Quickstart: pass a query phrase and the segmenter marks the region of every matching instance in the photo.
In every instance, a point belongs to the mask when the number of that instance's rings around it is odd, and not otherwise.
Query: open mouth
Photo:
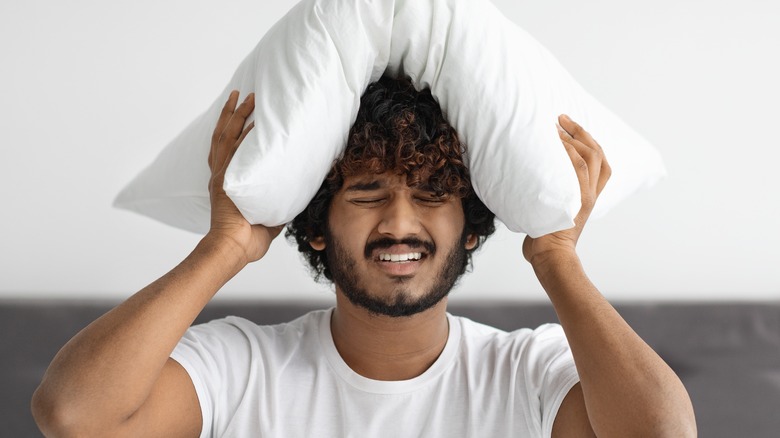
[[[414,275],[422,266],[428,256],[425,252],[415,250],[410,248],[399,251],[398,248],[376,250],[374,258],[374,262],[378,268],[387,274],[393,277],[402,277],[406,278]]]
[[[424,255],[422,252],[413,252],[398,254],[382,253],[380,252],[378,256],[378,260],[384,262],[390,262],[399,263],[419,261],[419,260],[423,259]]]
[[[428,256],[435,253],[435,247],[433,243],[414,238],[410,238],[401,240],[396,240],[388,238],[381,238],[367,244],[365,250],[365,257],[370,260],[395,262],[423,260]]]

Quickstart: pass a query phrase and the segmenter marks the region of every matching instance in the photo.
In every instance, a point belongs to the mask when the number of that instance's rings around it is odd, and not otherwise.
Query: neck
[[[335,346],[343,359],[352,370],[365,377],[376,380],[406,380],[419,376],[433,364],[445,347],[449,333],[449,327],[446,315],[446,298],[431,308],[412,316],[399,318],[372,314],[360,307],[354,305],[337,290],[337,304],[331,320],[331,331]]]

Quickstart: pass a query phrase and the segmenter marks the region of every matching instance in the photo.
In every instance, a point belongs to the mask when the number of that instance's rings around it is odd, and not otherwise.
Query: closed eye
[[[381,198],[372,198],[370,199],[353,199],[349,201],[353,203],[353,204],[360,205],[367,205],[376,204],[381,202],[385,199]]]
[[[438,205],[442,204],[446,202],[448,198],[446,195],[442,195],[444,196],[422,196],[417,198],[419,202],[420,202],[431,205]]]

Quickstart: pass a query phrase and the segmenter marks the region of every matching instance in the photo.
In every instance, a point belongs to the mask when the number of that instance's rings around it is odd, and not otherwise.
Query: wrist
[[[237,240],[227,235],[209,232],[201,240],[196,247],[194,252],[208,256],[215,256],[225,270],[228,271],[231,277],[241,271],[248,263],[245,249]]]
[[[554,247],[536,252],[528,258],[529,263],[531,264],[535,271],[542,270],[556,269],[562,266],[568,265],[575,261],[579,262],[579,258],[574,247]]]
[[[529,261],[537,277],[542,285],[546,286],[552,278],[568,275],[577,270],[582,270],[582,266],[579,257],[573,249],[557,249],[542,252],[535,254]]]

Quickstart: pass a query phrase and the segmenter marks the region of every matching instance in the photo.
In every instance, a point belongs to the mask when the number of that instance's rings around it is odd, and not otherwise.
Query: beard
[[[364,308],[373,314],[394,317],[407,317],[424,311],[436,305],[449,294],[463,272],[467,257],[467,252],[465,248],[466,237],[465,233],[458,239],[450,252],[446,255],[443,266],[436,274],[433,284],[430,289],[416,299],[406,285],[411,276],[399,276],[395,278],[396,287],[393,293],[384,298],[373,295],[360,285],[355,259],[332,236],[329,229],[325,231],[325,250],[333,281],[352,304]],[[404,244],[414,247],[424,247],[429,251],[427,256],[432,257],[436,251],[434,244],[414,239],[406,239],[399,241],[383,239],[368,244],[364,252],[365,259],[370,260],[372,250],[376,248],[385,248],[395,244]]]

